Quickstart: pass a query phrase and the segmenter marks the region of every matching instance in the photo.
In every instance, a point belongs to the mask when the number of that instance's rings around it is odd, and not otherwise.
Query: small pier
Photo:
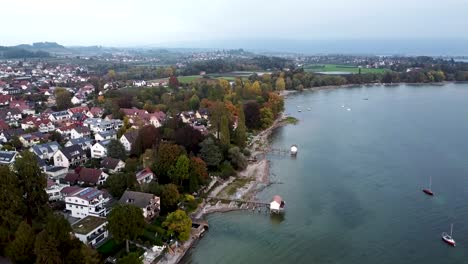
[[[221,198],[210,196],[206,198],[209,199],[216,200],[222,202],[237,203],[239,208],[239,209],[243,209],[248,210],[250,209],[254,211],[257,210],[260,212],[264,207],[266,210],[266,212],[275,213],[283,213],[285,204],[282,200],[280,196],[277,195],[273,197],[273,201],[271,202],[265,202],[253,200],[232,199],[228,198]]]

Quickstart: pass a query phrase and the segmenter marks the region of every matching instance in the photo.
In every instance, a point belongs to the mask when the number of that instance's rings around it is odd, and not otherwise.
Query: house
[[[48,160],[52,158],[55,152],[61,148],[61,146],[55,141],[51,142],[50,142],[42,144],[33,145],[30,149],[30,151],[37,155],[40,159]]]
[[[14,137],[18,137],[24,134],[25,134],[25,132],[24,130],[20,128],[15,128],[17,129],[11,129],[2,131],[0,134],[0,141],[4,143],[8,142],[9,141]]]
[[[59,111],[57,112],[52,112],[49,116],[49,118],[52,122],[57,123],[62,123],[66,122],[70,120],[71,116],[68,111]]]
[[[125,133],[125,134],[120,137],[120,141],[124,147],[127,152],[130,152],[135,141],[137,137],[138,133],[138,131],[136,130],[132,130]]]
[[[78,184],[79,185],[94,185],[92,186],[100,185],[104,184],[104,183],[107,179],[109,175],[101,170],[100,169],[96,169],[80,167],[76,168],[74,172],[70,173],[69,173],[65,176],[64,180],[72,185]]]
[[[71,211],[71,216],[77,218],[84,218],[89,215],[97,217],[105,217],[109,211],[106,207],[108,201],[110,200],[107,194],[100,190],[90,187],[86,188],[81,188],[65,197],[66,209]]]
[[[10,129],[9,125],[3,120],[0,120],[0,131],[2,131]]]
[[[105,140],[95,143],[91,148],[91,156],[93,159],[97,159],[107,157],[107,146],[110,142],[110,140]]]
[[[87,160],[86,154],[85,152],[80,146],[76,145],[71,145],[73,146],[65,147],[56,151],[53,156],[54,164],[55,166],[66,167],[66,168],[75,167],[84,164]]]
[[[47,186],[45,190],[49,198],[49,201],[56,201],[63,200],[63,197],[61,192],[63,188],[67,187],[70,185],[60,183],[58,180],[56,181],[49,179],[47,181]]]
[[[27,116],[21,123],[21,128],[24,129],[33,128],[37,128],[39,132],[44,133],[46,133],[51,132],[55,130],[55,126],[49,119],[45,119],[41,117],[39,117]]]
[[[34,103],[28,102],[27,102],[24,100],[12,100],[9,105],[10,109],[18,109],[22,114],[29,115],[33,115],[35,114]]]
[[[90,109],[86,106],[79,106],[77,107],[69,108],[68,111],[70,115],[76,114],[77,113],[86,114],[89,110]]]
[[[111,174],[116,173],[122,171],[125,167],[125,162],[119,159],[115,159],[110,157],[105,157],[101,162],[101,168],[105,169],[105,171],[107,171]]]
[[[12,165],[15,161],[15,159],[18,153],[15,151],[0,151],[0,165]]]
[[[6,95],[0,94],[0,106],[8,106],[13,99],[14,98],[10,95]]]
[[[141,184],[150,183],[155,177],[154,173],[152,172],[150,168],[146,168],[136,173],[136,179],[139,184]]]
[[[71,101],[73,105],[76,105],[84,103],[86,99],[86,96],[85,95],[80,93],[76,93],[72,98]]]
[[[89,150],[90,150],[93,144],[93,140],[91,138],[87,137],[80,137],[82,138],[70,139],[70,140],[66,142],[65,147],[69,147],[73,145],[77,145],[81,147],[84,151]]]
[[[70,118],[70,122],[73,124],[77,125],[82,126],[84,121],[85,119],[86,121],[87,117],[85,114],[81,113],[74,113]]]
[[[68,173],[68,168],[64,167],[56,166],[49,166],[45,165],[43,170],[46,175],[47,175],[50,180],[50,178],[57,179],[61,178],[64,176]]]
[[[115,139],[117,138],[117,132],[114,130],[107,130],[109,131],[105,131],[96,133],[94,139],[98,142],[106,140]]]
[[[88,127],[91,131],[95,133],[112,130],[117,130],[122,127],[123,123],[121,120],[115,119],[108,120],[104,120],[100,118],[87,118],[83,123],[84,126]]]
[[[18,109],[14,108],[12,109],[0,109],[0,120],[1,120],[5,121],[8,125],[13,126],[18,126],[19,124],[19,122],[18,121],[22,119],[22,115],[20,111]]]
[[[101,118],[104,112],[102,108],[98,107],[91,107],[91,108],[86,114],[87,117],[90,118]]]
[[[39,132],[32,132],[34,133],[29,133],[19,136],[19,139],[23,146],[27,148],[40,143],[42,141],[44,141],[48,139],[49,136],[50,135]]]
[[[78,127],[73,128],[70,133],[70,137],[71,139],[75,139],[85,137],[89,137],[91,134],[90,128],[82,126],[78,126]]]
[[[122,196],[119,201],[119,203],[124,205],[126,204],[130,204],[140,208],[143,212],[143,216],[147,219],[151,219],[159,215],[160,207],[160,198],[152,194],[139,192],[130,191],[126,190]]]
[[[76,222],[71,226],[75,236],[77,238],[83,243],[94,248],[103,242],[108,238],[109,234],[107,227],[108,222],[107,222],[106,218],[102,217],[97,217],[89,215]]]
[[[69,139],[71,136],[72,130],[77,126],[73,125],[66,125],[58,128],[56,130],[60,135],[61,133],[62,138],[67,139]]]
[[[270,212],[275,213],[279,213],[283,211],[285,206],[285,203],[279,195],[275,195],[272,200],[270,204]]]

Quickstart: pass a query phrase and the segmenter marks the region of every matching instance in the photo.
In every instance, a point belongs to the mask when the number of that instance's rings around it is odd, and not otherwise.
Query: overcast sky
[[[103,45],[116,46],[168,44],[166,43],[236,39],[283,39],[306,40],[351,39],[419,39],[468,38],[468,0],[332,0],[169,0],[0,0],[1,13],[0,18],[0,45],[11,45],[44,41],[53,41],[66,45]]]

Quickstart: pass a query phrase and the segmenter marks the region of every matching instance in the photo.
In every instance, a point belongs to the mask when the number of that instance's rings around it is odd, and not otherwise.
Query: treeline
[[[6,166],[0,166],[0,187],[1,191],[0,208],[0,255],[8,257],[13,263],[76,263],[87,264],[102,263],[98,253],[70,235],[72,229],[68,221],[60,214],[52,211],[48,203],[48,196],[45,191],[47,178],[42,172],[33,153],[25,150],[16,160],[13,168]]]
[[[283,58],[275,57],[259,56],[254,58],[244,59],[218,59],[214,60],[198,61],[187,64],[184,68],[180,69],[180,75],[196,75],[203,71],[207,73],[222,73],[236,71],[248,71],[271,70],[281,70],[284,68],[294,67],[292,61]]]
[[[0,58],[6,59],[23,58],[43,58],[50,57],[50,53],[43,51],[30,51],[25,49],[12,47],[4,47],[0,46]]]

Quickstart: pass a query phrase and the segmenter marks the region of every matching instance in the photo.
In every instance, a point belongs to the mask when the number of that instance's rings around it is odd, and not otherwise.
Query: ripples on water
[[[271,186],[258,195],[261,199],[268,200],[275,194],[279,194],[288,202],[284,218],[253,212],[235,212],[208,216],[210,231],[184,259],[184,263],[356,263],[364,264],[387,263],[468,263],[468,140],[468,84],[450,84],[445,86],[423,86],[369,87],[308,92],[292,95],[287,99],[286,112],[301,119],[299,125],[280,128],[274,134],[272,140],[275,147],[289,147],[292,143],[300,146],[297,159],[269,157],[272,161],[271,171],[283,184]],[[455,223],[454,232],[457,248],[450,248],[441,242],[440,235],[443,231],[449,231],[451,222]],[[434,197],[425,196],[420,190],[428,184],[429,176],[432,176]],[[310,107],[311,111],[297,112],[297,104],[304,109]]]

